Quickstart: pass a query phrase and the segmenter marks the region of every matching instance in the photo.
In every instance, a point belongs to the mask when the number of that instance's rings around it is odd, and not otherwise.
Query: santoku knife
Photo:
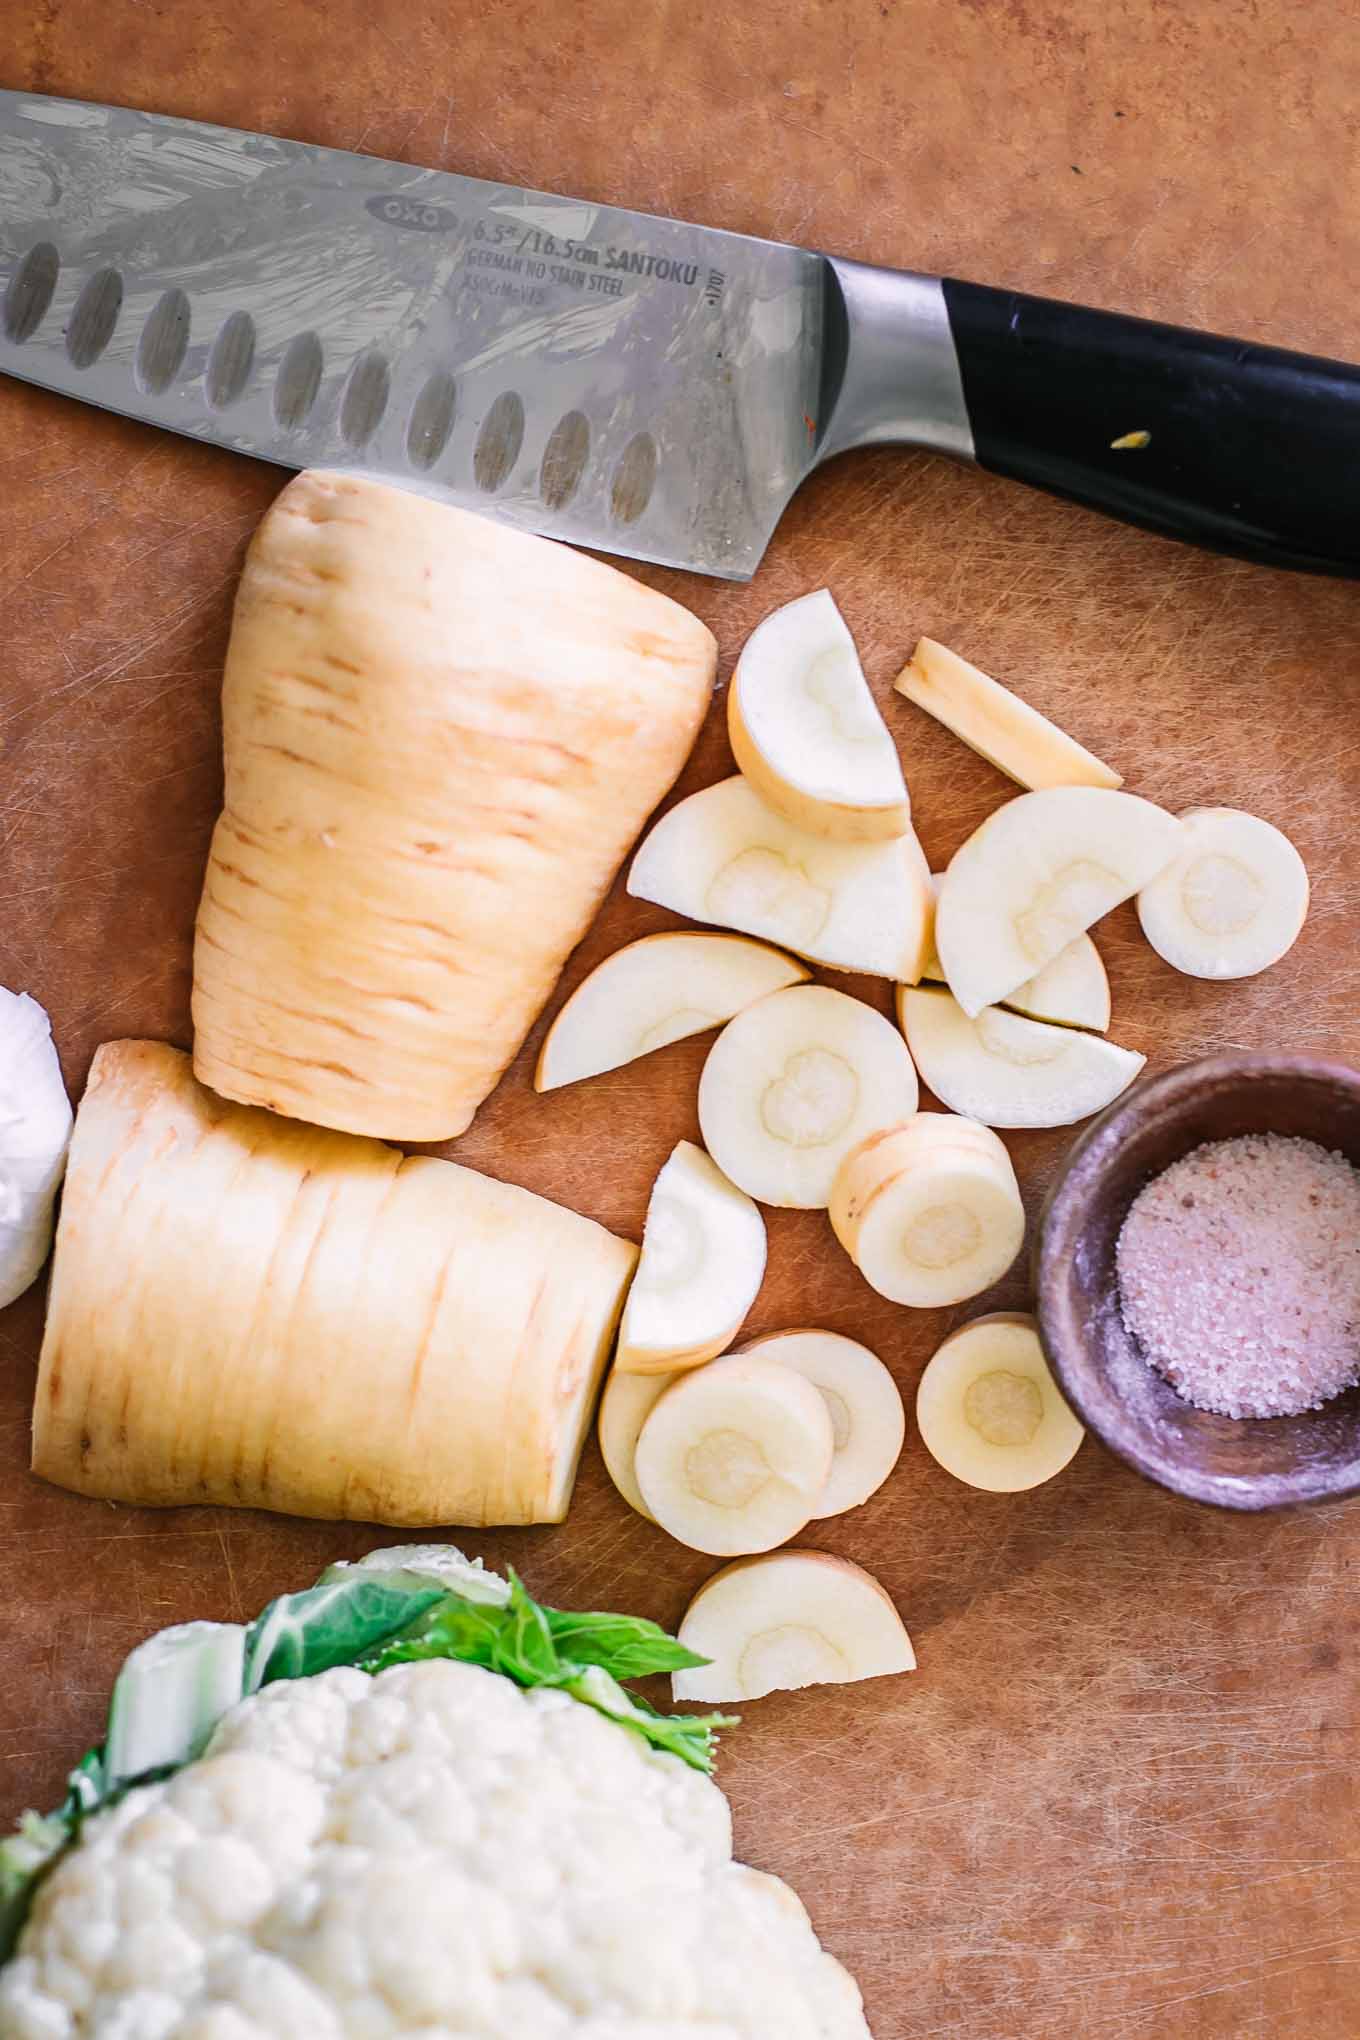
[[[559,538],[734,579],[752,574],[792,493],[813,467],[850,448],[888,442],[934,448],[1165,534],[1266,563],[1342,575],[1360,574],[1360,368],[961,282],[884,269],[630,211],[153,114],[0,91],[0,371],[280,464],[359,468]]]

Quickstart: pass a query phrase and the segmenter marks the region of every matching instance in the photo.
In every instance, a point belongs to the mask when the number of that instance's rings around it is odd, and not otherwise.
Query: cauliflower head
[[[201,1759],[94,1818],[40,1889],[14,1959],[0,1973],[0,2033],[4,2040],[605,2040],[868,2040],[859,1992],[849,1975],[820,1947],[801,1903],[784,1883],[733,1862],[728,1801],[708,1778],[557,1689],[527,1690],[473,1665],[436,1660],[369,1675],[347,1668],[268,1686],[230,1711]]]

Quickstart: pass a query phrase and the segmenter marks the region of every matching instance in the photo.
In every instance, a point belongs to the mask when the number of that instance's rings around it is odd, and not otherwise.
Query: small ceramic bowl
[[[1182,1496],[1237,1510],[1260,1510],[1360,1493],[1360,1387],[1316,1410],[1268,1420],[1231,1419],[1195,1409],[1147,1365],[1123,1324],[1117,1294],[1115,1246],[1126,1212],[1146,1181],[1205,1141],[1269,1131],[1311,1139],[1360,1165],[1360,1073],[1342,1064],[1299,1056],[1234,1053],[1207,1058],[1137,1085],[1096,1120],[1076,1143],[1044,1206],[1034,1260],[1038,1315],[1046,1356],[1067,1398],[1086,1426],[1140,1473]]]

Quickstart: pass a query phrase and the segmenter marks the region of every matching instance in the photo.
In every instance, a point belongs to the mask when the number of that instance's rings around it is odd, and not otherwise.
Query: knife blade
[[[969,284],[885,269],[657,216],[162,115],[0,91],[0,371],[140,419],[285,465],[356,468],[577,544],[738,580],[752,574],[793,491],[816,464],[848,448],[887,441],[935,448],[1170,535],[1274,563],[1348,575],[1360,570],[1360,371],[1334,363]]]
[[[787,500],[816,455],[826,263],[808,252],[614,208],[152,114],[3,92],[0,96],[0,254],[7,272],[0,351],[4,371],[172,429],[290,465],[357,467],[564,539],[725,576],[750,575]]]

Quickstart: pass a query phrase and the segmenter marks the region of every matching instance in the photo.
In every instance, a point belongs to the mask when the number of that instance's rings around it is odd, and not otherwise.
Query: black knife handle
[[[947,279],[944,294],[977,461],[985,468],[1167,536],[1269,565],[1360,578],[1360,367],[1116,314]]]

